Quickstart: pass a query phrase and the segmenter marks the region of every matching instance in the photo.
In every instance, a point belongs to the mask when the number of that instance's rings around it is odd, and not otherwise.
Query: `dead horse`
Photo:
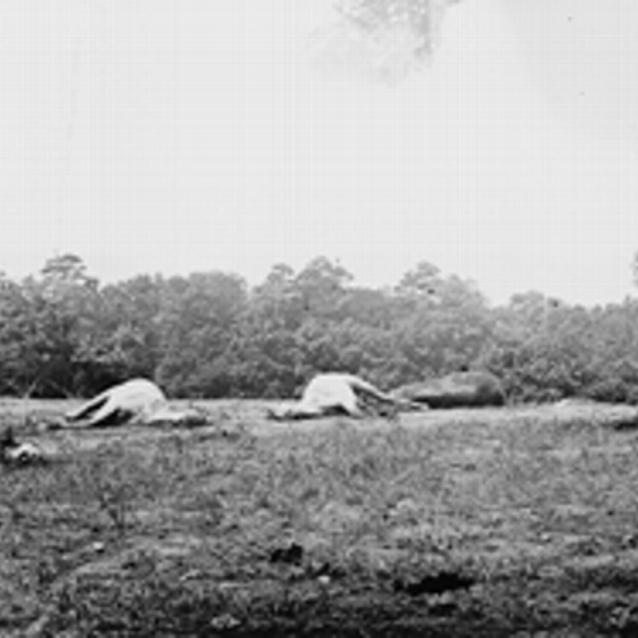
[[[396,397],[426,404],[431,408],[450,408],[496,406],[503,406],[506,402],[506,397],[499,379],[494,375],[486,371],[475,370],[454,372],[442,377],[405,385],[394,390],[391,394]]]
[[[114,425],[118,425],[126,423],[135,424],[141,424],[170,423],[191,425],[204,423],[205,419],[198,411],[190,409],[182,410],[176,410],[169,407],[166,397],[160,388],[150,380],[137,378],[112,387],[97,395],[75,410],[66,415],[67,421],[74,422],[89,418],[87,427]]]
[[[413,402],[390,396],[361,378],[351,374],[334,372],[317,374],[305,388],[299,402],[291,404],[285,404],[268,410],[268,416],[274,420],[307,419],[334,414],[344,414],[354,417],[361,417],[365,416],[367,404],[370,400],[389,405],[395,408],[422,409],[423,406],[416,406]]]

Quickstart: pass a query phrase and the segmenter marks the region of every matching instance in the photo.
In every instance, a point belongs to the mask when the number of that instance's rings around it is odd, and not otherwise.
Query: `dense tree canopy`
[[[140,375],[157,380],[172,397],[277,397],[294,395],[318,371],[341,370],[361,375],[385,389],[466,368],[487,368],[502,379],[510,400],[549,400],[572,395],[638,403],[638,301],[627,299],[622,303],[590,308],[572,306],[537,292],[514,295],[507,305],[491,307],[474,282],[444,274],[434,265],[424,260],[403,275],[394,287],[379,289],[357,285],[345,267],[319,256],[298,272],[284,264],[275,264],[263,282],[252,288],[237,274],[212,271],[167,278],[142,274],[122,282],[101,286],[76,255],[64,255],[48,260],[40,272],[17,283],[0,274],[0,395],[64,396],[92,394],[113,383]]]

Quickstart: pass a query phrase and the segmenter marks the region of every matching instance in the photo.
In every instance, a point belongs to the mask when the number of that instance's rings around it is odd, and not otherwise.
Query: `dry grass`
[[[194,430],[127,428],[97,431],[59,431],[37,434],[37,439],[55,458],[44,467],[0,469],[0,636],[144,636],[273,635],[501,635],[545,631],[550,635],[633,635],[638,630],[637,433],[608,426],[631,423],[634,414],[620,408],[569,407],[439,412],[405,415],[395,422],[327,419],[313,423],[269,424],[262,419],[262,402],[203,402],[214,425]],[[68,403],[4,403],[0,408],[3,422],[15,424],[18,435],[38,432],[38,423],[62,414]]]

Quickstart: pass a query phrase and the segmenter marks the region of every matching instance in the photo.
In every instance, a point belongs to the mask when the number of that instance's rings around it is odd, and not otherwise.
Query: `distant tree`
[[[620,305],[615,304],[587,309],[581,306],[573,306],[537,292],[513,295],[507,306],[492,310],[493,339],[482,357],[482,363],[501,378],[510,397],[522,401],[540,401],[572,396],[586,396],[602,400],[638,403],[638,304],[629,300]]]
[[[4,356],[5,366],[9,366],[13,372],[6,372],[8,382],[18,394],[34,394],[42,396],[62,396],[74,394],[82,384],[85,365],[92,366],[93,362],[85,356],[91,349],[99,314],[100,298],[97,279],[89,276],[81,259],[75,255],[65,254],[48,260],[37,277],[28,277],[19,285],[5,280],[2,286],[0,344]]]
[[[399,318],[395,327],[400,352],[409,363],[415,377],[404,381],[413,381],[432,374],[442,374],[468,366],[477,361],[491,338],[489,312],[486,300],[472,282],[463,280],[456,276],[443,276],[436,266],[426,261],[422,261],[404,275],[396,288],[395,304],[399,309]]]
[[[435,265],[423,260],[405,274],[394,288],[376,289],[352,285],[352,276],[343,266],[319,256],[297,273],[285,264],[276,264],[262,283],[250,290],[239,276],[215,271],[167,279],[143,275],[101,288],[79,257],[68,253],[48,260],[40,272],[17,283],[0,274],[0,394],[54,396],[94,393],[109,384],[135,376],[154,377],[171,395],[196,397],[233,396],[292,396],[318,371],[343,370],[364,376],[385,389],[463,368],[486,368],[500,377],[511,400],[540,401],[568,396],[586,396],[602,400],[638,403],[638,301],[628,297],[624,303],[588,308],[573,306],[535,291],[517,294],[504,306],[490,307],[476,285],[455,275],[444,275]]]
[[[80,286],[84,286],[92,288],[96,288],[98,283],[98,279],[88,276],[86,266],[80,257],[71,253],[66,253],[48,259],[40,271],[42,284],[52,293],[63,293],[66,288]]]
[[[39,340],[34,309],[21,286],[4,275],[0,276],[0,394],[24,396],[31,393],[35,387],[41,362],[36,350]]]
[[[390,329],[395,318],[395,312],[391,291],[374,289],[358,286],[349,286],[341,297],[335,311],[337,317],[344,320],[350,319],[359,324],[373,326],[379,328]]]
[[[40,390],[48,395],[72,395],[83,389],[85,378],[93,375],[95,363],[93,354],[101,304],[98,280],[88,275],[86,267],[81,258],[73,254],[64,254],[47,260],[37,280],[26,286],[36,299],[40,296],[44,303],[39,317],[42,322],[40,329],[49,342],[48,360],[41,370]]]
[[[239,319],[246,303],[246,286],[244,280],[236,275],[213,271],[194,273],[186,277],[173,277],[167,280],[163,290],[161,309],[158,317],[161,355],[156,374],[159,381],[171,394],[183,396],[222,396],[228,393],[232,383],[232,376],[223,357],[233,340]]]
[[[345,286],[353,279],[352,275],[338,263],[334,263],[325,257],[321,256],[310,261],[295,277],[294,284],[302,302],[304,312],[313,316],[329,316],[334,314],[335,308],[345,293]]]
[[[588,314],[590,318],[590,328],[587,334],[589,347],[589,374],[582,392],[594,398],[611,401],[626,401],[638,405],[638,301],[628,298],[621,304],[611,304],[591,309]]]
[[[291,395],[299,383],[302,354],[298,348],[296,332],[305,317],[301,294],[296,285],[294,269],[285,264],[276,264],[263,282],[250,292],[247,303],[241,316],[232,342],[226,356],[233,373],[232,394],[240,396],[263,396],[274,397]]]
[[[113,383],[134,377],[153,378],[160,359],[160,328],[159,324],[163,292],[165,284],[164,279],[160,276],[139,275],[128,280],[106,286],[102,290],[103,311],[100,325],[101,337],[93,354],[94,359],[103,363],[103,368],[110,378],[108,383]]]
[[[250,315],[259,322],[266,332],[282,330],[293,331],[300,325],[304,317],[304,300],[302,292],[299,288],[294,270],[288,265],[279,263],[273,267],[263,283],[257,286],[250,292]]]
[[[588,362],[591,358],[591,344],[589,340],[591,325],[588,313],[537,293],[513,296],[509,308],[509,316],[502,326],[509,324],[509,345],[501,351],[513,353],[505,377],[511,394],[525,400],[557,399],[578,394],[589,381]]]
[[[439,268],[427,261],[421,261],[412,269],[404,274],[397,287],[398,292],[426,297],[428,296],[435,297],[442,282]]]

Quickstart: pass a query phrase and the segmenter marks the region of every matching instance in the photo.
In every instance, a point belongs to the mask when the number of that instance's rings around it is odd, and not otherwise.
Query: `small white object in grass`
[[[44,455],[40,447],[33,443],[25,442],[12,446],[4,447],[3,454],[4,460],[13,463],[26,464],[42,460],[44,459]]]
[[[211,627],[218,630],[231,629],[235,628],[240,625],[240,621],[230,614],[226,613],[215,617],[211,619],[210,624]]]

